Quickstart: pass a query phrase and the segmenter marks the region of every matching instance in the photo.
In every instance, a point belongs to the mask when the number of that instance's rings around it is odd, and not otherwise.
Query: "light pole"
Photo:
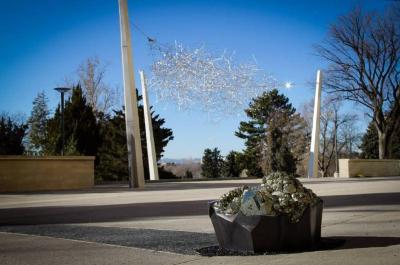
[[[65,142],[64,135],[65,134],[64,131],[64,93],[69,91],[72,89],[70,88],[62,87],[58,87],[53,89],[57,90],[56,91],[60,92],[61,96],[61,127],[62,141],[61,152],[61,156],[65,155],[64,154],[64,146]]]

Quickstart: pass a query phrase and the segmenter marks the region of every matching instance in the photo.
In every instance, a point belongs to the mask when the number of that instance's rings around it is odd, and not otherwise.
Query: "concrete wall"
[[[371,177],[394,176],[400,176],[400,160],[384,159],[381,160],[377,159],[339,159],[339,177],[351,177],[366,176]]]
[[[90,156],[62,156],[39,157],[17,156],[0,156],[0,192],[42,191],[45,190],[61,190],[89,188],[94,186],[94,157]]]

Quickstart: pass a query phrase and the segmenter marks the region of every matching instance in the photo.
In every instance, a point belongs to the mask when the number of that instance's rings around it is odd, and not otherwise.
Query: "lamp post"
[[[65,134],[64,131],[64,93],[70,91],[71,89],[72,88],[60,87],[56,87],[58,88],[53,88],[61,94],[61,127],[62,141],[61,152],[61,156],[65,155],[64,154],[64,146],[65,142],[64,135]]]

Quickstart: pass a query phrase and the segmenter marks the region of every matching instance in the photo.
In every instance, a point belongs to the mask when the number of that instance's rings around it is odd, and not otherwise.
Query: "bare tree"
[[[359,156],[359,147],[361,143],[362,134],[356,124],[352,122],[344,123],[339,133],[339,137],[340,137],[344,140],[345,145],[341,153],[341,154],[346,156],[348,158],[354,158]]]
[[[318,162],[320,170],[322,171],[323,177],[331,176],[333,172],[337,170],[337,161],[342,150],[347,146],[347,139],[343,136],[347,135],[344,132],[349,125],[350,124],[354,124],[357,120],[357,115],[348,113],[341,113],[340,110],[341,104],[336,99],[330,98],[324,99],[324,102],[321,111],[321,128],[320,132],[321,136],[320,149],[319,162]]]
[[[360,9],[356,9],[347,15],[340,17],[337,23],[332,26],[328,38],[324,44],[317,46],[317,52],[330,63],[326,76],[325,87],[329,92],[336,92],[341,98],[361,104],[367,111],[367,115],[372,118],[379,135],[379,159],[391,157],[389,146],[396,127],[400,126],[400,70],[399,63],[400,59],[399,16],[399,5],[393,4],[390,12],[382,14],[370,12],[364,12]]]
[[[354,146],[358,143],[356,139],[360,135],[357,129],[356,123],[357,119],[357,115],[348,113],[341,112],[341,103],[334,97],[324,98],[321,110],[320,133],[320,149],[318,165],[323,177],[332,176],[337,166],[337,159],[341,156],[349,156],[348,149],[350,145],[350,150],[355,149]],[[314,100],[305,103],[302,107],[302,115],[306,121],[308,133],[311,133],[312,125],[312,118]]]
[[[85,95],[86,99],[96,113],[102,112],[105,113],[109,112],[113,106],[117,103],[118,95],[118,90],[109,85],[105,81],[105,77],[107,66],[106,64],[102,63],[98,57],[90,57],[80,64],[77,71],[80,85],[81,85]]]

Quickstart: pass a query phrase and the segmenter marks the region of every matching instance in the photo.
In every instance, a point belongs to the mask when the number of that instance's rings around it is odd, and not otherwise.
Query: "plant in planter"
[[[309,189],[305,188],[298,179],[281,172],[275,172],[263,178],[262,184],[255,187],[243,187],[235,189],[223,195],[220,200],[210,204],[209,214],[215,230],[220,247],[231,250],[251,253],[270,251],[297,250],[314,248],[319,242],[321,234],[322,200]]]

